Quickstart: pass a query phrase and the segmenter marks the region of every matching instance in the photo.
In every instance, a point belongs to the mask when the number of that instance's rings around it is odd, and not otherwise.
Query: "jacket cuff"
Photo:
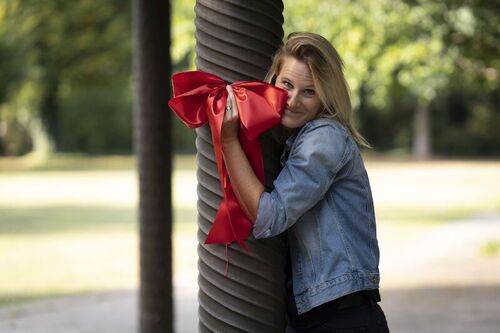
[[[255,238],[265,238],[270,237],[270,229],[272,224],[272,220],[271,218],[272,214],[272,210],[271,195],[267,192],[263,192],[260,198],[259,203],[256,220],[253,229],[252,233]]]

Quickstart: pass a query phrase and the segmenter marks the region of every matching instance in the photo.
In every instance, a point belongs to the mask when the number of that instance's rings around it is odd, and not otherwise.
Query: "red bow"
[[[204,244],[226,244],[237,241],[243,249],[247,250],[243,241],[247,239],[252,227],[252,223],[241,210],[231,185],[224,162],[220,142],[220,137],[226,102],[228,94],[226,90],[227,83],[215,75],[199,71],[175,73],[172,77],[174,96],[168,104],[181,120],[190,128],[200,127],[208,121],[210,125],[219,174],[224,196],[210,231]],[[258,137],[266,130],[280,123],[282,114],[287,100],[287,92],[268,83],[257,81],[246,82],[240,81],[231,84],[238,108],[240,120],[239,139],[243,149],[256,175],[261,182],[265,183],[265,176],[260,143]]]

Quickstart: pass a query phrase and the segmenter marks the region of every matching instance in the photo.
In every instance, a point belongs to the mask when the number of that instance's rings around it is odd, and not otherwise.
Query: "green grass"
[[[94,292],[136,288],[138,271],[138,229],[135,209],[94,206],[50,206],[31,208],[0,208],[0,294],[0,307],[32,300]],[[174,214],[174,239],[196,235],[196,211],[192,209],[175,209]]]
[[[485,212],[500,212],[498,204],[485,202],[480,204],[462,206],[438,207],[418,207],[418,205],[412,206],[401,206],[381,205],[376,208],[376,212],[377,222],[381,223],[427,225],[437,225],[459,220],[465,219],[471,216]]]
[[[0,304],[16,303],[24,299],[63,295],[76,294],[98,290],[129,289],[136,285],[137,238],[134,232],[105,232],[99,231],[93,232],[87,231],[81,232],[75,231],[71,233],[35,235],[1,235],[0,240],[0,251],[2,258],[0,269],[3,273],[0,277]]]
[[[43,207],[9,208],[0,208],[0,236],[30,236],[59,235],[69,233],[77,233],[126,232],[131,233],[135,231],[136,227],[136,213],[135,209],[129,208],[121,208],[97,206],[41,206]]]
[[[35,236],[73,234],[83,234],[90,233],[94,234],[107,233],[135,233],[137,230],[137,214],[136,210],[132,208],[93,206],[50,206],[46,207],[12,208],[4,208],[0,207],[0,237],[13,236]],[[196,209],[176,209],[173,211],[174,219],[174,231],[182,235],[190,230],[187,226],[196,224]]]
[[[105,156],[65,153],[59,153],[52,155],[42,157],[34,154],[30,154],[22,157],[4,158],[0,158],[0,172],[11,171],[37,171],[86,170],[129,170],[135,168],[135,158],[130,155]]]

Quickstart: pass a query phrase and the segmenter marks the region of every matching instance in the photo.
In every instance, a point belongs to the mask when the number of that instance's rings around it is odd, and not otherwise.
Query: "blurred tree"
[[[443,42],[443,30],[437,22],[442,5],[432,2],[413,6],[401,1],[388,0],[372,1],[368,0],[348,1],[344,0],[328,1],[318,0],[306,3],[294,1],[287,7],[290,12],[287,17],[295,17],[286,24],[289,30],[308,30],[320,33],[333,43],[342,55],[346,64],[346,72],[353,94],[353,106],[360,111],[360,121],[364,132],[387,136],[387,127],[382,130],[368,128],[381,121],[374,123],[366,120],[381,117],[387,117],[394,94],[411,94],[415,96],[413,141],[415,154],[425,158],[430,152],[428,105],[432,101],[438,90],[447,84],[447,79],[452,71],[453,57],[453,50],[447,49]],[[322,14],[322,20],[318,20],[313,16],[299,15],[299,12],[316,7]],[[402,129],[393,128],[396,137]],[[368,135],[368,139],[377,139],[372,135]],[[366,115],[368,111],[376,114]],[[325,21],[333,24],[324,24]]]
[[[195,69],[194,61],[195,57],[195,22],[194,24],[195,15],[194,8],[196,0],[175,0],[170,2],[172,3],[172,36],[171,55],[173,64],[172,73]],[[195,131],[186,127],[177,117],[173,117],[172,121],[173,129],[173,138],[177,153],[194,153],[196,150],[194,142],[196,136]]]
[[[446,0],[445,3],[447,7],[445,18],[446,31],[444,35],[445,44],[456,50],[454,68],[448,88],[433,107],[436,121],[435,132],[440,133],[440,139],[434,147],[440,154],[467,155],[500,156],[500,148],[498,144],[500,140],[500,100],[500,14],[500,3],[496,1],[475,0],[461,1]]]
[[[466,77],[467,87],[474,87],[480,74],[492,90],[498,91],[498,76],[499,32],[498,3],[478,0],[449,1],[411,0],[382,0],[378,1],[362,0],[355,1],[339,0],[328,1],[316,0],[305,2],[290,0],[286,4],[286,31],[305,30],[317,32],[329,39],[338,48],[346,63],[347,75],[353,94],[353,105],[359,112],[359,121],[369,140],[386,148],[413,145],[413,152],[416,157],[427,158],[431,152],[431,130],[441,135],[444,128],[431,127],[429,111],[431,104],[451,89],[455,77]],[[482,113],[495,114],[497,107],[491,105],[485,108]],[[322,15],[303,15],[313,10]],[[408,126],[410,118],[414,128]],[[486,91],[481,100],[487,99]]]
[[[195,4],[195,0],[176,0],[171,1],[173,14],[172,21],[172,40],[171,53],[173,65],[173,72],[176,72],[188,70],[194,70],[195,48],[195,26],[194,22],[195,16],[194,8]]]
[[[23,54],[21,88],[12,94],[11,101],[16,113],[20,112],[19,104],[26,105],[31,121],[30,127],[34,148],[51,151],[61,147],[61,104],[65,94],[69,95],[75,83],[91,86],[95,84],[115,83],[121,79],[128,87],[130,78],[130,5],[128,1],[110,0],[105,2],[94,0],[90,1],[70,2],[59,0],[50,0],[42,2],[34,0],[0,0],[0,7],[4,14],[2,24],[3,33],[6,38],[5,44]]]
[[[94,153],[131,152],[132,105],[130,11],[129,1],[114,0],[102,2],[95,0],[74,3],[57,0],[48,0],[42,3],[34,0],[0,0],[0,154],[23,154],[33,148],[38,151],[77,151]],[[173,7],[172,60],[175,72],[194,68],[194,0],[172,2]],[[175,118],[174,123],[174,140],[179,151],[194,152],[194,132],[187,129]]]
[[[26,139],[26,135],[16,126],[12,126],[9,132],[10,136],[16,139],[9,144],[6,139],[9,128],[9,124],[15,124],[15,115],[6,108],[5,105],[13,91],[17,90],[22,80],[23,72],[24,54],[9,41],[9,31],[5,23],[6,19],[6,2],[0,2],[0,156],[4,155],[9,151],[14,151],[19,153],[23,153],[23,144]]]

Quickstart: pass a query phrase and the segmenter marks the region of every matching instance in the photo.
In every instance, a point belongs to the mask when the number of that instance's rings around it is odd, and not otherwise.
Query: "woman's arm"
[[[252,222],[256,220],[259,202],[261,196],[264,191],[264,187],[255,174],[242,148],[238,138],[239,118],[238,111],[233,92],[232,87],[227,85],[228,97],[227,106],[231,108],[226,110],[222,126],[221,139],[222,150],[225,164],[233,189],[243,211]]]

